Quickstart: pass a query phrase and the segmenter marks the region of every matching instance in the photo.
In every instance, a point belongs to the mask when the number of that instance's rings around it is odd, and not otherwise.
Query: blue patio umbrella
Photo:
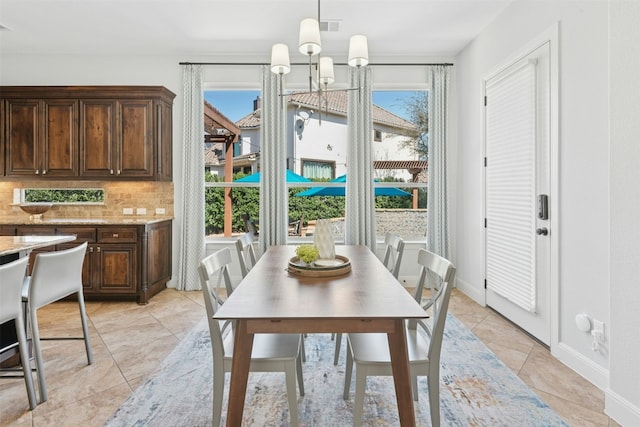
[[[295,196],[345,196],[345,187],[315,187],[295,194]],[[388,187],[375,188],[374,196],[402,196],[404,197],[411,196],[411,194],[398,188]],[[346,183],[346,175],[343,175],[328,182],[341,182]]]
[[[311,180],[295,173],[287,169],[286,172],[286,182],[311,182]],[[260,182],[260,172],[256,172],[256,173],[249,175],[239,179],[235,180],[235,182],[258,183]]]

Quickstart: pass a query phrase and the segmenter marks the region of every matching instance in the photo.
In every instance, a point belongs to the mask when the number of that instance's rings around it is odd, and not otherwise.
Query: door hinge
[[[485,94],[484,99],[484,106],[487,106],[487,97]]]
[[[485,277],[484,282],[484,289],[487,289],[487,280]]]
[[[484,157],[484,167],[487,167],[487,157]]]
[[[484,218],[484,228],[487,228],[487,218]]]

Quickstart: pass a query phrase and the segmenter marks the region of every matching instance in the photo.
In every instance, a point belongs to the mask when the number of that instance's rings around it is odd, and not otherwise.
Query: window
[[[64,203],[83,204],[100,203],[104,203],[104,189],[56,189],[44,188],[36,189],[26,188],[24,191],[24,202],[29,203],[41,202]]]
[[[388,231],[410,240],[423,240],[426,234],[426,169],[422,160],[426,159],[426,124],[416,123],[416,113],[422,111],[427,93],[423,91],[373,91],[374,126],[372,154],[374,159],[374,176],[376,180],[376,232],[380,240]],[[311,240],[316,219],[331,219],[337,243],[344,239],[345,183],[327,181],[344,179],[347,173],[346,149],[348,144],[346,111],[324,111],[321,118],[318,109],[306,104],[302,98],[287,106],[287,123],[294,130],[287,135],[287,166],[290,171],[313,181],[309,183],[299,182],[289,183],[289,222],[302,221],[302,227],[290,236],[291,240]],[[225,179],[224,172],[226,149],[214,141],[216,133],[211,133],[209,150],[216,158],[206,158],[205,208],[206,233],[210,238],[229,237],[245,232],[243,214],[255,220],[259,217],[259,179],[249,183],[234,182],[243,177],[258,172],[260,164],[260,91],[229,91],[205,91],[205,100],[238,127],[241,135],[233,147],[233,177]],[[225,209],[225,188],[231,188],[232,206],[229,213]],[[322,190],[321,196],[296,196],[308,190]],[[415,164],[424,165],[416,170]],[[333,92],[337,97],[342,92]],[[227,228],[230,221],[231,231]]]
[[[329,162],[309,160],[302,160],[302,175],[307,178],[314,180],[332,180],[335,176],[335,162]]]

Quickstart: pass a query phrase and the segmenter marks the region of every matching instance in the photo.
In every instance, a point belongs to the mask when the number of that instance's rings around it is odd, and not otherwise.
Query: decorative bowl
[[[32,215],[41,215],[49,210],[53,205],[52,203],[28,203],[26,204],[20,204],[20,208],[25,212]]]

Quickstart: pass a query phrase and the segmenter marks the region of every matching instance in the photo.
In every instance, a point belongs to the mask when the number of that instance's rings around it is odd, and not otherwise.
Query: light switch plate
[[[147,211],[146,213],[146,208],[137,208],[136,210],[136,214],[139,215],[146,215]]]
[[[155,214],[158,215],[165,215],[166,211],[165,208],[156,208],[155,210]]]
[[[123,208],[123,215],[133,215],[133,208]]]

